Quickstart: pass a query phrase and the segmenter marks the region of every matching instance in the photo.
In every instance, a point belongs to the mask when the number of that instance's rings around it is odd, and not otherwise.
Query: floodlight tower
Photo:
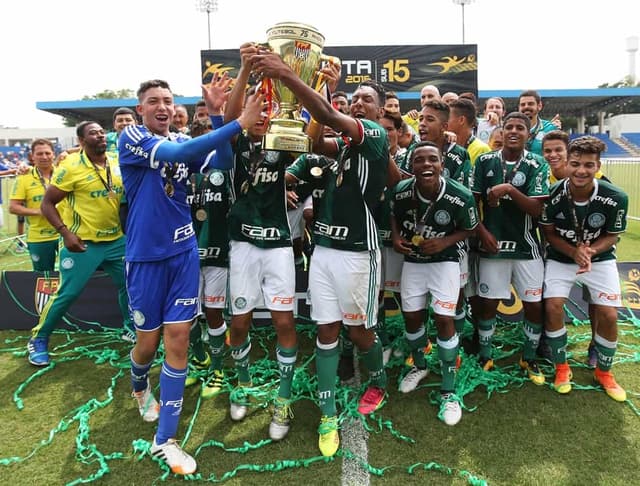
[[[639,38],[636,36],[631,36],[626,39],[626,49],[629,54],[629,76],[631,85],[634,86],[636,83],[636,54],[638,50],[639,46]]]
[[[474,0],[453,0],[453,4],[461,5],[462,9],[462,44],[465,44],[465,5],[471,4]]]
[[[211,50],[211,34],[210,13],[218,11],[218,0],[196,0],[196,8],[201,12],[206,12],[207,16],[208,36],[208,49]]]

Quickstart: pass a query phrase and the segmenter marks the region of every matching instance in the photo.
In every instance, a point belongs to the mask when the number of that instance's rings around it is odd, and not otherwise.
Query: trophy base
[[[269,150],[299,153],[310,153],[312,144],[311,139],[303,132],[305,123],[299,120],[285,119],[275,119],[271,121],[269,129],[264,137],[263,144],[264,149]]]

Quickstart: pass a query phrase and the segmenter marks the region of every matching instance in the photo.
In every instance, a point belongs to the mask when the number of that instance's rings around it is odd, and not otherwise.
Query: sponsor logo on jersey
[[[329,225],[320,221],[316,221],[314,228],[317,233],[321,235],[326,236],[333,239],[340,240],[345,240],[348,236],[349,232],[349,228],[345,226]]]
[[[476,207],[472,207],[468,209],[469,222],[471,226],[475,226],[477,223],[477,212],[475,208]]]
[[[209,176],[209,180],[211,184],[215,186],[219,186],[223,184],[224,182],[224,176],[222,173],[218,172],[212,172]]]
[[[380,138],[382,133],[381,130],[374,128],[365,128],[364,131],[365,136],[375,138]]]
[[[324,196],[325,190],[323,189],[314,189],[312,192],[312,198],[315,199],[320,199]]]
[[[400,200],[412,197],[413,191],[410,189],[405,191],[397,193],[396,192],[395,199],[396,200]]]
[[[610,197],[605,197],[598,195],[594,196],[594,201],[597,201],[605,205],[616,207],[618,204],[615,200]]]
[[[390,240],[391,238],[391,231],[389,230],[378,230],[378,234],[381,239],[384,240]]]
[[[217,258],[219,257],[221,252],[221,248],[217,247],[209,247],[205,248],[198,248],[199,258],[202,260],[209,258]]]
[[[173,243],[177,243],[186,240],[195,235],[192,221],[186,225],[180,227],[175,230],[174,233]]]
[[[278,172],[276,169],[275,171],[271,170],[267,167],[260,167],[256,172],[252,185],[255,186],[261,183],[267,183],[276,182],[278,179]]]
[[[174,306],[178,306],[180,305],[185,306],[189,306],[196,305],[198,302],[198,297],[193,297],[191,298],[177,298],[174,303]]]
[[[177,182],[181,182],[182,180],[186,180],[189,176],[189,170],[185,163],[178,163],[175,169],[175,173],[173,177]],[[160,171],[161,177],[165,178],[166,174],[164,164],[165,163],[160,161],[157,163],[162,163],[163,167]]]
[[[516,251],[516,247],[517,245],[515,241],[503,240],[502,240],[498,242],[498,247],[499,251],[504,252],[514,252]]]
[[[276,240],[280,238],[281,234],[278,228],[274,227],[268,227],[266,228],[258,226],[254,226],[246,224],[241,224],[241,230],[242,234],[248,237],[253,239],[272,240]]]
[[[598,228],[602,227],[605,223],[606,219],[604,214],[596,212],[588,216],[588,224],[593,228]]]
[[[449,194],[444,194],[443,198],[452,204],[462,207],[464,207],[465,204],[463,200],[457,196],[453,196]]]
[[[520,187],[524,185],[526,181],[526,176],[523,172],[519,171],[513,176],[512,182],[511,180],[513,186]]]
[[[50,298],[58,289],[60,282],[59,277],[39,277],[36,279],[35,290],[35,308],[39,316]]]
[[[434,214],[434,219],[436,223],[442,226],[449,224],[451,221],[451,217],[447,211],[443,210],[439,210]]]
[[[614,227],[616,229],[622,229],[625,216],[625,210],[623,209],[617,211]]]
[[[147,159],[149,158],[149,153],[145,152],[143,148],[137,145],[132,145],[128,143],[125,143],[125,149],[129,150],[133,155]]]

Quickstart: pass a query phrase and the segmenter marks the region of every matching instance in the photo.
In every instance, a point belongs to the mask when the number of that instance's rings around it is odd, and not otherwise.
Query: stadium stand
[[[623,133],[621,134],[626,140],[640,149],[640,133],[636,132],[634,133]]]
[[[631,157],[635,156],[623,147],[610,138],[608,134],[603,134],[596,133],[592,134],[589,134],[603,141],[606,145],[606,150],[603,155],[607,158],[624,158]],[[579,137],[585,134],[573,134],[569,137],[572,140]]]

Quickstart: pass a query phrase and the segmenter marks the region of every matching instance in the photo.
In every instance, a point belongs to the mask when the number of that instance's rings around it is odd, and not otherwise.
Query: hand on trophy
[[[228,76],[226,72],[222,76],[217,73],[214,73],[213,77],[209,85],[202,85],[202,93],[209,115],[219,115],[228,98],[230,90],[229,89],[233,79]]]
[[[290,71],[289,67],[278,54],[261,48],[251,59],[253,70],[256,73],[260,76],[278,80],[284,71]]]
[[[245,130],[264,120],[265,116],[265,96],[258,92],[247,98],[246,103],[241,115],[237,119],[238,122]]]
[[[321,68],[318,73],[322,80],[326,83],[329,90],[332,94],[336,90],[341,77],[341,64],[334,62],[325,62]]]

